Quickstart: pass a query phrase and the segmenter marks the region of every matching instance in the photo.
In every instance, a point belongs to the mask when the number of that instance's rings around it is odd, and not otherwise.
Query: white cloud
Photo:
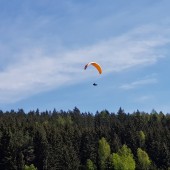
[[[140,87],[141,86],[152,84],[154,84],[158,82],[156,78],[146,78],[148,79],[144,79],[136,81],[126,84],[120,86],[121,89],[128,90]]]
[[[129,68],[136,66],[143,66],[155,63],[162,55],[156,49],[165,45],[169,42],[168,38],[165,35],[165,30],[163,29],[152,28],[152,29],[145,28],[141,28],[127,33],[119,37],[114,38],[99,43],[89,47],[84,47],[80,49],[69,51],[64,51],[59,53],[55,50],[53,53],[49,53],[40,47],[38,49],[30,46],[27,50],[26,48],[20,53],[18,52],[14,54],[16,60],[5,67],[0,73],[0,102],[14,102],[35,94],[41,92],[49,90],[60,87],[66,83],[69,84],[79,82],[90,77],[95,75],[91,72],[93,74],[84,74],[83,68],[86,63],[90,61],[95,61],[99,62],[102,66],[104,71],[103,75],[110,72],[117,72]],[[134,88],[138,86],[147,84],[156,83],[156,79],[146,79],[138,81],[122,86],[121,88],[127,89]],[[164,32],[164,35],[154,36],[157,32]]]
[[[141,96],[135,99],[136,102],[141,102],[139,103],[144,102],[145,104],[146,101],[153,100],[154,96],[150,95],[145,95]]]

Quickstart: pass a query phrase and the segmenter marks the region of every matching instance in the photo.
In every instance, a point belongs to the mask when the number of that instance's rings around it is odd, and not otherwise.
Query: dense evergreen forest
[[[106,169],[125,170],[131,170],[135,169],[140,170],[150,169],[152,170],[160,169],[165,170],[170,169],[170,114],[158,113],[155,111],[148,113],[137,111],[133,113],[125,113],[123,109],[120,108],[116,113],[111,113],[106,110],[99,112],[98,111],[94,114],[90,113],[81,113],[79,109],[75,107],[73,110],[65,111],[55,111],[57,110],[41,112],[38,110],[25,113],[23,109],[16,111],[12,110],[8,112],[0,111],[0,170],[29,170],[33,169],[44,170],[90,170],[97,169],[102,170]]]

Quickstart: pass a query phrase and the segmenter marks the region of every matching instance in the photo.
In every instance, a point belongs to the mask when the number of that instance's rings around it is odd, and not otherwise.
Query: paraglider
[[[91,63],[86,64],[84,68],[86,70],[88,66],[92,65],[93,66],[98,70],[99,74],[102,74],[102,69],[100,65],[98,63],[94,62],[89,62]]]
[[[89,62],[89,63],[85,65],[84,70],[86,70],[88,66],[92,65],[93,66],[94,66],[96,70],[97,68],[98,73],[101,74],[102,74],[102,68],[101,67],[98,63],[94,62]],[[93,86],[97,86],[99,84],[93,83]]]

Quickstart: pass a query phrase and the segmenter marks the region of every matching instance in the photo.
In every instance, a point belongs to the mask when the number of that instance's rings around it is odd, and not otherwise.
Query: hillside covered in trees
[[[25,113],[23,109],[16,111],[12,110],[8,112],[0,111],[0,169],[5,170],[21,170],[25,169],[52,170],[77,170],[79,169],[86,170],[100,169],[98,170],[109,169],[121,170],[125,169],[130,170],[136,169],[138,170],[153,169],[170,169],[170,114],[157,113],[155,110],[151,113],[146,113],[138,111],[130,114],[124,112],[124,110],[120,108],[117,113],[111,113],[106,110],[101,111],[94,114],[90,113],[81,113],[79,109],[75,107],[73,110],[65,111],[55,111],[57,110],[41,112],[38,110]]]

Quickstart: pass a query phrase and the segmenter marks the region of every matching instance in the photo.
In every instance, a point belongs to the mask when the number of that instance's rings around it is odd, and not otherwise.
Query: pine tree
[[[1,139],[0,142],[0,169],[7,170],[13,170],[17,169],[16,164],[16,160],[15,153],[13,149],[11,140],[12,136],[11,132],[9,131],[11,130],[4,129],[2,133]]]
[[[35,157],[34,164],[38,169],[47,170],[48,170],[48,161],[47,163],[48,157],[48,143],[46,139],[46,135],[44,131],[41,128],[40,130],[36,130],[38,131],[36,132],[33,140],[34,144],[34,151]],[[40,131],[41,130],[43,131]]]

